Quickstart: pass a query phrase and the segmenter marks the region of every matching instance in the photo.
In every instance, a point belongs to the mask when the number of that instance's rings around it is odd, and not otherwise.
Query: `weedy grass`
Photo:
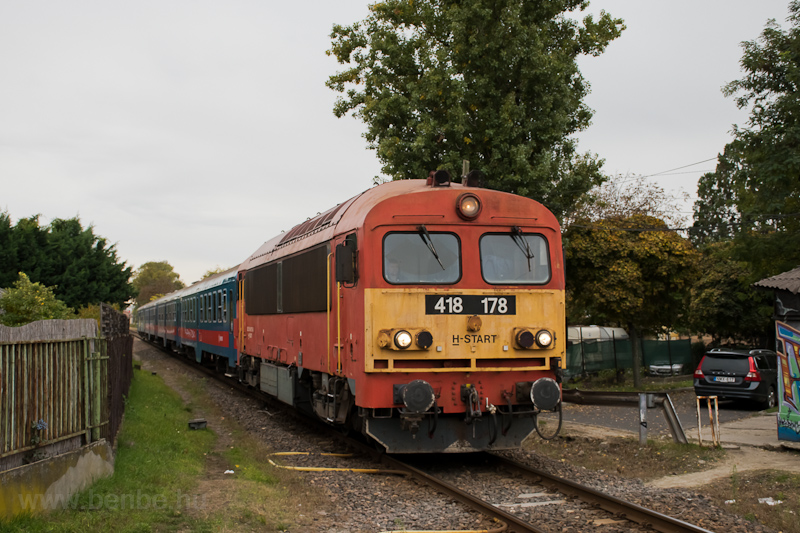
[[[552,459],[593,470],[599,470],[627,477],[638,478],[646,481],[672,474],[681,474],[709,469],[725,456],[726,452],[722,448],[704,447],[693,444],[679,444],[671,441],[649,440],[646,446],[640,447],[638,439],[617,437],[604,440],[578,437],[558,437],[548,441],[532,438],[525,441],[524,445],[526,449],[546,456]]]
[[[230,503],[223,507],[211,504],[209,508],[222,529],[233,530],[244,527],[270,531],[301,530],[316,517],[314,510],[327,504],[322,497],[307,483],[303,476],[292,471],[273,467],[266,458],[275,451],[295,451],[291,450],[273,450],[267,441],[244,429],[221,411],[210,398],[205,379],[197,380],[181,379],[181,388],[191,394],[192,402],[202,406],[207,417],[212,417],[222,425],[227,444],[223,447],[218,447],[213,453],[235,471],[235,483],[231,484]]]
[[[715,504],[750,520],[756,520],[761,523],[783,533],[800,533],[800,475],[775,471],[739,472],[733,470],[728,478],[720,480],[703,488],[704,494],[713,500]],[[781,502],[770,506],[766,501]]]

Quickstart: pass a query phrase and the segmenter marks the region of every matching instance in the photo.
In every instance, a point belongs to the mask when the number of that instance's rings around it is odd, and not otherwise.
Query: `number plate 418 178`
[[[516,296],[464,295],[425,295],[425,314],[430,315],[460,314],[467,315],[516,315]]]

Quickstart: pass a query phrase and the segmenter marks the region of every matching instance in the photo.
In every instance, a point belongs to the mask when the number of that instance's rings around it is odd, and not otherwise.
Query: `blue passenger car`
[[[164,346],[193,358],[197,361],[216,366],[220,370],[227,371],[236,366],[238,358],[234,332],[234,323],[237,305],[237,267],[225,272],[209,277],[186,288],[181,289],[140,307],[137,312],[139,333],[142,338],[160,343]]]

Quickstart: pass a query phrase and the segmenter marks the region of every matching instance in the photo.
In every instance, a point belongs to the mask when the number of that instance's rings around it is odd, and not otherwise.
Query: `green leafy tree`
[[[83,228],[78,218],[53,220],[49,226],[41,227],[38,215],[20,220],[12,227],[7,213],[0,213],[0,286],[9,286],[16,278],[18,271],[26,272],[30,279],[48,286],[53,286],[57,297],[71,307],[77,308],[101,302],[122,305],[134,295],[134,289],[129,281],[133,271],[117,258],[115,246],[107,244],[105,239],[95,235],[92,227]]]
[[[222,268],[218,266],[216,268],[210,269],[204,273],[200,280],[202,280],[229,270],[228,268]]]
[[[57,299],[51,287],[49,288],[40,283],[33,283],[26,274],[20,272],[16,282],[0,296],[0,307],[4,312],[0,317],[0,323],[7,326],[21,326],[34,321],[54,319],[68,319],[75,318],[74,311],[63,302]]]
[[[765,346],[765,335],[769,330],[773,307],[773,296],[765,292],[753,290],[752,284],[759,279],[754,277],[749,264],[735,259],[731,255],[732,243],[728,241],[715,243],[704,248],[697,279],[692,285],[688,316],[689,327],[694,331],[712,334],[716,343],[727,340],[754,346]]]
[[[579,220],[564,233],[569,245],[565,249],[567,278],[567,300],[568,320],[573,323],[619,324],[628,328],[634,350],[634,384],[639,387],[640,375],[638,347],[640,334],[647,331],[656,332],[678,325],[682,317],[684,302],[692,284],[698,254],[688,241],[669,229],[663,221],[654,217],[638,214],[625,217],[591,221]]]
[[[165,261],[158,262],[149,262],[141,265],[134,275],[133,282],[134,287],[138,290],[138,295],[136,299],[137,306],[140,306],[152,300],[154,296],[163,295],[179,289],[185,287],[184,283],[179,279],[179,275],[174,270],[171,264]]]
[[[49,259],[47,263],[47,271],[42,273],[41,279],[48,283],[54,283],[59,287],[57,294],[69,305],[77,308],[91,304],[105,303],[122,305],[133,297],[135,291],[130,281],[133,270],[118,259],[114,245],[109,245],[104,238],[95,236],[92,225],[84,229],[77,218],[71,219],[56,219],[51,222],[46,253]]]
[[[12,238],[13,232],[13,226],[11,223],[10,216],[5,212],[0,212],[0,287],[10,287],[17,278],[14,270],[16,267],[16,252]]]
[[[602,178],[600,161],[588,154],[578,155],[573,135],[589,126],[592,111],[582,102],[589,89],[577,66],[576,57],[585,54],[598,55],[625,29],[621,21],[603,12],[597,21],[590,14],[579,23],[566,15],[587,8],[588,0],[557,0],[545,2],[524,2],[515,0],[391,0],[370,5],[370,16],[349,26],[333,26],[331,55],[350,68],[330,77],[326,85],[345,96],[339,98],[333,110],[338,118],[350,113],[368,126],[364,136],[383,164],[383,172],[395,179],[419,178],[438,168],[461,170],[463,159],[487,175],[489,187],[539,199],[559,215]]]
[[[736,105],[741,109],[750,109],[750,118],[744,127],[735,126],[733,132],[734,140],[726,146],[715,171],[700,178],[695,213],[694,239],[702,243],[733,239],[732,258],[747,262],[757,280],[796,267],[800,262],[800,249],[797,245],[800,234],[800,94],[800,0],[793,0],[789,5],[789,29],[783,30],[772,20],[768,22],[759,39],[743,43],[744,52],[741,64],[746,76],[729,84],[723,89],[726,96],[735,96]]]
[[[31,217],[19,219],[10,232],[1,233],[0,249],[6,250],[0,268],[4,288],[17,281],[19,272],[25,272],[33,281],[41,281],[42,270],[48,259],[45,253],[48,239],[47,229],[40,226],[38,214]],[[4,217],[10,222],[7,212]]]
[[[678,197],[671,196],[662,188],[642,176],[632,175],[616,175],[591,190],[579,200],[564,218],[562,226],[567,228],[578,220],[591,221],[626,218],[635,215],[643,215],[657,218],[671,225],[678,227],[686,222],[679,212],[676,204],[687,199],[688,195],[684,194]]]

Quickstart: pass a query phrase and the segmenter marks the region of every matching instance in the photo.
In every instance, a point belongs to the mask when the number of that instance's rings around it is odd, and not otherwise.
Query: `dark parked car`
[[[706,352],[694,374],[694,388],[697,396],[716,396],[720,399],[748,400],[757,403],[762,409],[776,406],[778,370],[776,353],[770,350],[760,349],[752,350],[714,349]]]

